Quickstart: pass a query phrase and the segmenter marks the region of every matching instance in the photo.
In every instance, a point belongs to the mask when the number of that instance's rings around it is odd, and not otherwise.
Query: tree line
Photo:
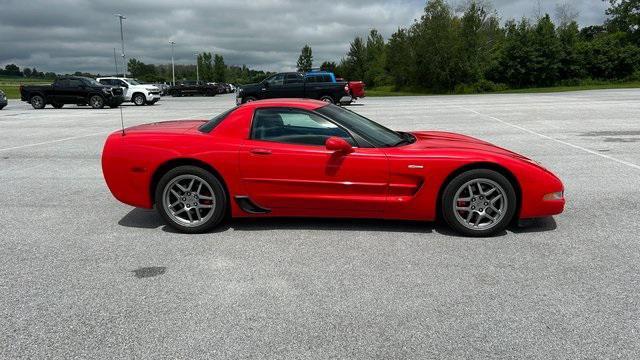
[[[589,80],[619,81],[628,80],[640,80],[640,0],[610,0],[605,24],[580,28],[575,19],[578,14],[565,4],[557,5],[554,21],[548,13],[533,19],[509,20],[502,24],[496,13],[486,1],[472,0],[462,9],[455,11],[445,0],[429,0],[420,19],[407,28],[400,28],[387,40],[374,28],[366,38],[356,37],[350,44],[348,52],[338,65],[331,62],[322,63],[321,68],[334,70],[338,76],[351,80],[363,80],[371,87],[392,85],[397,89],[417,89],[435,92],[482,92],[511,88],[544,87],[560,85],[576,85]],[[302,71],[310,69],[311,49],[307,44],[298,59],[298,69]]]
[[[230,66],[225,64],[223,56],[219,54],[213,54],[209,52],[204,52],[197,55],[197,68],[195,64],[175,64],[175,77],[176,81],[184,79],[194,79],[198,78],[203,81],[210,82],[218,82],[239,84],[243,84],[261,81],[272,73],[251,69],[244,65],[240,66]],[[172,79],[172,68],[171,64],[163,64],[159,65],[151,64],[146,64],[132,57],[128,62],[128,72],[133,77],[148,82],[170,82]]]

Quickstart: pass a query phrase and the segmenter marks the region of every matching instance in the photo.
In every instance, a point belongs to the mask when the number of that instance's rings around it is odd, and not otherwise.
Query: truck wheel
[[[247,103],[251,102],[256,101],[256,98],[250,96],[248,97],[247,97],[243,99],[243,103]]]
[[[46,104],[43,97],[39,95],[36,95],[31,97],[30,102],[31,104],[34,109],[42,109],[44,108]]]
[[[333,98],[331,96],[325,95],[320,98],[321,101],[328,103],[333,104],[334,102]]]
[[[58,103],[53,103],[52,105],[55,109],[59,109],[63,108],[64,104]]]
[[[95,109],[102,109],[104,106],[104,99],[99,95],[94,95],[90,98],[89,102],[90,106]]]
[[[136,106],[140,106],[145,104],[146,100],[145,96],[142,94],[138,93],[133,95],[133,102]]]

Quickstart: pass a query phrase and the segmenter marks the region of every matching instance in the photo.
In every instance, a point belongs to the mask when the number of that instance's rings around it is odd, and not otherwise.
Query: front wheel
[[[320,98],[321,101],[332,104],[334,103],[334,99],[330,96],[326,95]]]
[[[99,95],[93,95],[90,99],[89,103],[92,108],[97,109],[102,109],[104,106],[104,99]]]
[[[476,169],[462,173],[451,180],[444,190],[441,201],[442,207],[442,213],[445,220],[453,229],[462,234],[469,236],[491,236],[505,229],[514,217],[517,207],[516,194],[513,186],[507,178],[498,172],[487,169]]]
[[[142,94],[135,94],[133,97],[133,103],[137,106],[141,106],[145,104],[146,100],[145,96]]]
[[[218,225],[223,219],[226,213],[227,200],[224,188],[220,181],[211,173],[201,168],[193,166],[180,166],[169,171],[161,178],[155,190],[155,203],[156,207],[168,225],[182,232],[189,233],[202,233]]]

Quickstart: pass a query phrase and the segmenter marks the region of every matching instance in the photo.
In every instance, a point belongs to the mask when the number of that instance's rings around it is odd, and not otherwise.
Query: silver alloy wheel
[[[174,177],[165,187],[163,191],[163,205],[164,209],[171,219],[178,224],[188,227],[195,227],[204,224],[213,216],[216,204],[214,194],[210,185],[203,179],[195,175],[187,174]]]
[[[31,103],[34,108],[41,108],[42,106],[43,101],[42,97],[38,96],[33,96],[31,100]]]
[[[99,108],[103,106],[103,101],[101,97],[97,95],[95,95],[91,97],[90,102],[92,107],[95,108]]]
[[[146,99],[145,99],[143,95],[137,95],[134,97],[134,101],[135,105],[142,105],[144,104]]]
[[[499,224],[506,214],[509,205],[507,196],[505,190],[496,182],[492,180],[484,178],[479,178],[467,182],[460,187],[455,194],[453,202],[454,214],[459,223],[465,227],[472,230],[485,230],[490,229]]]

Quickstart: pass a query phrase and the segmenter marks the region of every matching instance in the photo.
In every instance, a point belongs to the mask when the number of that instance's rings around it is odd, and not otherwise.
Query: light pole
[[[194,53],[194,54],[196,57],[196,68],[197,80],[199,83],[199,55],[198,53]]]
[[[174,47],[175,43],[174,41],[170,41],[169,43],[171,46],[171,54],[172,72],[172,85],[175,86],[175,75],[174,56]]]
[[[120,14],[114,14],[114,16],[118,17],[120,22],[121,41],[121,45],[122,55],[121,53],[122,59],[123,73],[123,77],[126,77],[127,70],[125,52],[124,46],[123,27],[123,20],[127,18],[126,17]]]

